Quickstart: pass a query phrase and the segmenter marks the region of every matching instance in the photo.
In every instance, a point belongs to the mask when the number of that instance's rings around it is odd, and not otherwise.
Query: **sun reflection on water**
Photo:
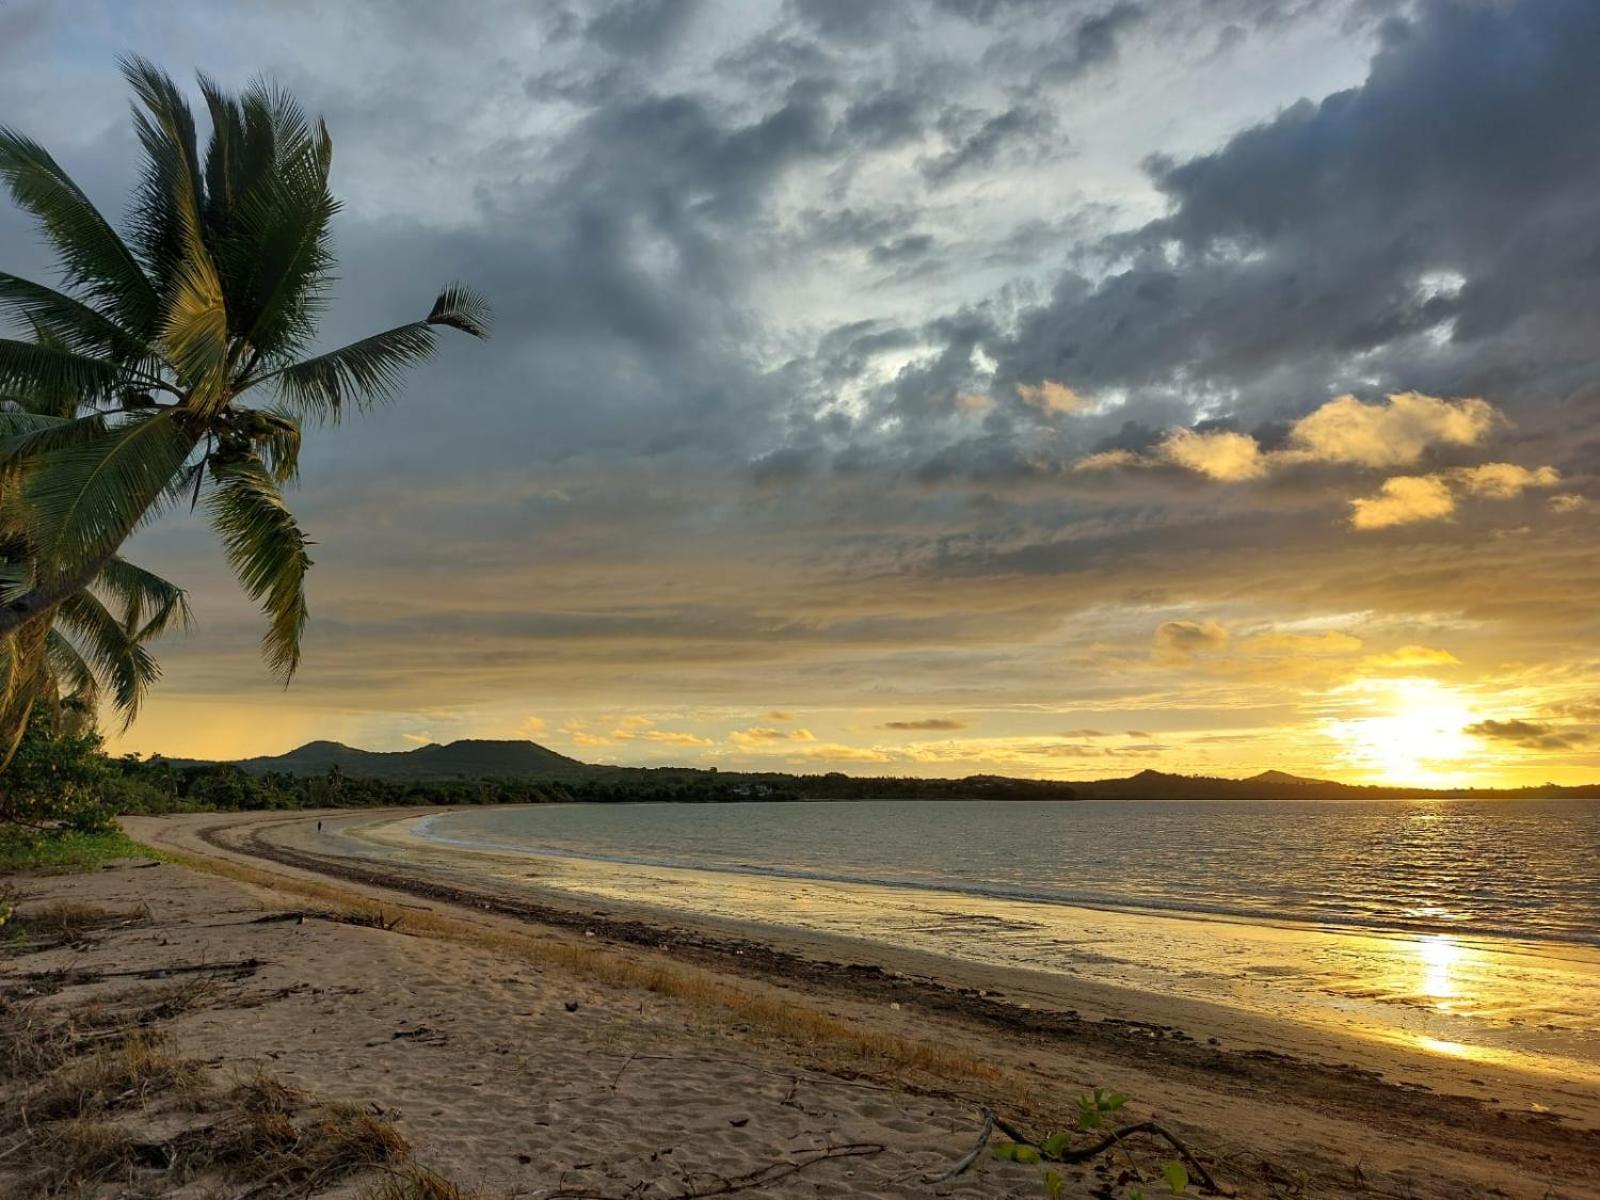
[[[1421,970],[1419,993],[1441,1010],[1447,1010],[1460,996],[1460,985],[1456,972],[1462,957],[1462,946],[1448,935],[1432,935],[1417,941],[1417,955]]]

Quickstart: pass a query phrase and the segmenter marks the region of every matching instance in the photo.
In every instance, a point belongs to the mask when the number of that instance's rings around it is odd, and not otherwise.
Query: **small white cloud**
[[[1590,502],[1586,496],[1570,493],[1554,495],[1550,497],[1548,503],[1551,510],[1557,513],[1572,513],[1582,511],[1589,507]]]

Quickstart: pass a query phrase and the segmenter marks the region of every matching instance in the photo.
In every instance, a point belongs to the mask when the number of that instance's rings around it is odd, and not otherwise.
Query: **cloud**
[[[1512,463],[1496,462],[1456,470],[1451,473],[1451,479],[1472,495],[1501,500],[1514,499],[1530,488],[1547,488],[1557,486],[1562,481],[1559,472],[1548,466],[1530,469]]]
[[[1402,646],[1391,652],[1367,657],[1362,660],[1362,668],[1372,670],[1412,670],[1443,666],[1460,666],[1460,661],[1454,654],[1442,649],[1413,644]]]
[[[1073,471],[1085,472],[1108,470],[1145,465],[1149,462],[1133,451],[1119,448],[1096,452],[1078,459],[1073,465]]]
[[[1582,511],[1589,507],[1590,501],[1583,495],[1569,493],[1551,496],[1548,503],[1551,510],[1559,514],[1564,514]]]
[[[407,741],[419,746],[432,744],[434,739],[431,734],[425,732],[421,733],[415,733],[408,732],[402,733],[402,737]]]
[[[643,733],[643,738],[648,741],[684,747],[705,748],[716,744],[714,739],[697,735],[688,732],[653,729]]]
[[[1215,621],[1173,620],[1158,625],[1153,638],[1154,647],[1153,654],[1157,661],[1180,665],[1191,661],[1199,655],[1219,651],[1227,645],[1229,638],[1227,630]]]
[[[1352,499],[1350,525],[1359,530],[1375,530],[1406,524],[1444,519],[1452,515],[1456,506],[1455,497],[1447,483],[1439,476],[1400,476],[1385,480],[1377,495]]]
[[[1255,439],[1247,435],[1229,431],[1202,431],[1183,429],[1174,431],[1159,445],[1158,454],[1165,460],[1220,482],[1237,482],[1258,478],[1267,472],[1268,463]]]
[[[817,739],[810,730],[803,728],[784,730],[771,727],[754,727],[742,730],[735,730],[728,735],[728,741],[734,745],[747,748],[758,747],[775,743],[795,741],[800,742],[813,742]]]
[[[1531,488],[1547,488],[1559,485],[1560,474],[1552,467],[1528,468],[1509,463],[1497,462],[1455,469],[1434,475],[1393,477],[1385,481],[1378,495],[1353,499],[1351,523],[1356,529],[1368,530],[1447,518],[1456,512],[1457,492],[1471,496],[1495,500],[1512,500]]]
[[[1473,446],[1484,439],[1496,423],[1494,408],[1481,399],[1446,400],[1413,392],[1390,394],[1383,403],[1368,404],[1349,394],[1335,398],[1293,424],[1289,433],[1290,457],[1376,468],[1410,465],[1435,445]]]
[[[924,719],[892,721],[883,723],[880,728],[888,730],[905,731],[951,731],[965,729],[969,727],[967,722],[951,718],[922,718]]]
[[[1307,657],[1335,657],[1358,653],[1364,645],[1360,638],[1337,630],[1325,630],[1317,633],[1306,633],[1275,631],[1253,635],[1237,643],[1240,651],[1253,654],[1284,655]]]
[[[1078,413],[1092,407],[1092,402],[1064,384],[1050,379],[1045,379],[1036,384],[1018,383],[1014,386],[1018,396],[1028,405],[1047,413]]]
[[[1487,740],[1505,742],[1524,748],[1546,750],[1567,750],[1587,745],[1595,739],[1589,733],[1579,730],[1562,729],[1548,724],[1520,719],[1499,720],[1487,719],[1464,727],[1464,733]]]

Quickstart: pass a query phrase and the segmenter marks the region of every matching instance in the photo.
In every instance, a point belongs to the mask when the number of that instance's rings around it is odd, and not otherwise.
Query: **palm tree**
[[[110,560],[88,587],[66,598],[48,620],[35,623],[0,644],[0,771],[7,766],[31,720],[38,711],[48,711],[57,728],[93,724],[102,694],[106,694],[126,729],[134,721],[144,696],[161,672],[146,646],[176,624],[186,625],[191,617],[184,592],[169,582],[119,557]]]
[[[191,616],[186,595],[179,587],[117,556],[111,557],[84,589],[68,596],[44,619],[0,637],[0,771],[6,769],[41,702],[50,712],[52,726],[63,730],[94,721],[101,692],[107,692],[126,729],[136,716],[143,697],[160,673],[146,646],[176,622],[187,625]],[[0,464],[0,589],[24,583],[31,574],[34,555],[22,531],[23,521],[13,507],[24,486],[29,463],[16,459]],[[0,400],[0,420],[24,424],[31,419],[65,421],[75,415],[77,404],[71,396],[35,390]]]
[[[125,233],[119,234],[40,144],[0,126],[0,175],[16,203],[33,215],[61,260],[59,290],[0,272],[0,308],[33,330],[32,340],[0,340],[0,397],[70,396],[71,412],[48,413],[18,402],[0,412],[0,469],[20,465],[13,496],[0,497],[0,529],[26,547],[18,579],[0,582],[0,639],[36,630],[115,563],[117,550],[138,526],[176,503],[204,505],[233,571],[269,620],[262,647],[269,666],[287,681],[298,664],[306,607],[307,540],[284,503],[280,488],[296,476],[302,417],[336,421],[349,406],[363,409],[393,392],[404,369],[431,355],[439,326],[486,337],[488,308],[460,285],[440,291],[426,317],[307,358],[330,280],[329,225],[338,208],[327,185],[333,145],[323,123],[312,123],[288,94],[261,82],[232,97],[202,75],[199,81],[212,126],[203,160],[193,112],[172,79],[137,57],[121,64],[136,97],[134,119],[145,162]],[[258,407],[240,403],[249,392],[266,398]]]

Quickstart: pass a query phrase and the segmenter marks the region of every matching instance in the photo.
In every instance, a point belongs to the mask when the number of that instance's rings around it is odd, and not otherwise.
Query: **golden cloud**
[[[1389,653],[1370,656],[1362,660],[1362,668],[1370,670],[1412,670],[1431,667],[1460,665],[1460,661],[1454,654],[1442,649],[1413,644],[1402,646]]]
[[[1162,662],[1181,664],[1192,661],[1197,655],[1221,650],[1230,639],[1227,630],[1214,621],[1173,620],[1162,623],[1155,631],[1153,657]]]
[[[1078,459],[1073,465],[1074,471],[1095,471],[1146,465],[1146,461],[1132,451],[1125,449],[1112,449],[1091,454]]]
[[[1335,630],[1328,630],[1317,633],[1306,633],[1275,631],[1254,635],[1242,640],[1238,648],[1246,653],[1314,657],[1344,656],[1358,653],[1365,645],[1358,637]]]
[[[1554,487],[1560,483],[1560,474],[1552,467],[1546,466],[1531,470],[1516,464],[1497,462],[1451,471],[1451,479],[1471,494],[1492,499],[1514,499],[1528,489]]]
[[[1377,495],[1352,499],[1351,525],[1358,530],[1374,530],[1400,525],[1446,518],[1454,512],[1456,505],[1455,497],[1447,483],[1437,475],[1392,477],[1384,482]]]
[[[1433,444],[1474,445],[1488,434],[1497,420],[1494,408],[1481,399],[1446,400],[1411,391],[1389,395],[1383,403],[1366,404],[1349,393],[1328,402],[1294,424],[1289,434],[1289,457],[1370,467],[1391,467],[1415,463]]]
[[[727,738],[732,744],[747,748],[788,741],[812,742],[816,740],[814,734],[807,729],[782,730],[770,727],[754,727],[749,729],[732,731]]]
[[[1181,429],[1172,432],[1158,447],[1160,458],[1220,482],[1239,482],[1260,477],[1268,470],[1267,458],[1254,438],[1247,435],[1229,431],[1200,431]]]
[[[642,734],[645,740],[660,743],[687,747],[704,748],[715,744],[713,739],[696,735],[688,732],[652,729]]]
[[[1071,388],[1057,381],[1046,379],[1037,384],[1016,383],[1016,394],[1028,405],[1049,413],[1079,413],[1092,407],[1092,402]]]

